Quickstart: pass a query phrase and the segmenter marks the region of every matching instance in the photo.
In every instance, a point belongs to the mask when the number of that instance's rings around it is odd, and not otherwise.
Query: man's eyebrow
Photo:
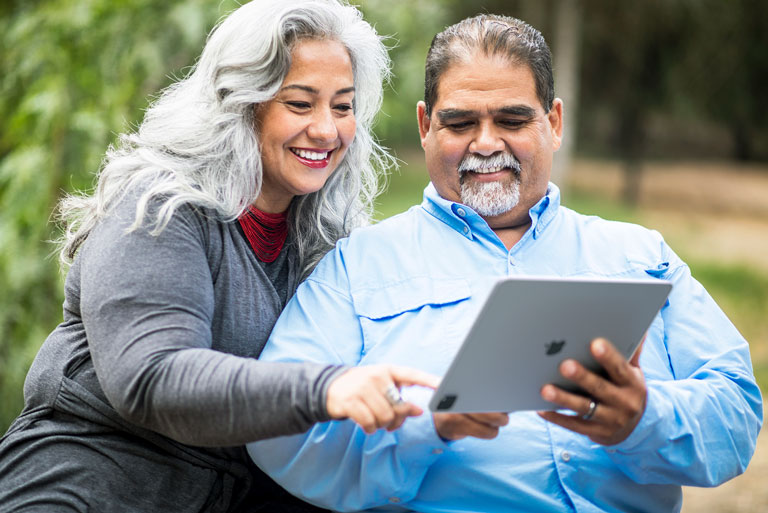
[[[292,89],[298,89],[313,94],[319,94],[319,90],[313,87],[305,85],[297,84],[290,84],[283,87],[281,91]],[[336,91],[334,95],[340,95],[356,91],[354,86],[349,87],[343,88]]]
[[[457,109],[450,108],[446,109],[439,110],[436,114],[439,121],[444,124],[452,120],[460,118],[464,118],[469,117],[476,114],[476,111],[471,110]]]
[[[511,105],[492,110],[492,114],[497,115],[499,114],[510,115],[523,118],[534,118],[536,115],[536,110],[526,105]],[[444,124],[453,120],[470,117],[477,115],[477,111],[464,109],[447,108],[437,111],[437,116],[440,122]]]
[[[511,106],[505,106],[495,110],[493,114],[503,114],[527,118],[533,118],[537,115],[535,109],[525,105],[515,105]]]

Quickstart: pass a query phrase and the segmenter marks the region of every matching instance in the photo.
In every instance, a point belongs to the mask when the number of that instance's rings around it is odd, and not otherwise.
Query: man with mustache
[[[303,435],[249,445],[252,458],[284,487],[307,500],[336,510],[353,511],[375,508],[390,511],[679,511],[682,502],[681,485],[714,486],[744,471],[751,457],[762,420],[762,400],[752,372],[747,343],[658,233],[638,226],[583,216],[560,205],[560,189],[549,181],[553,154],[560,146],[563,124],[563,102],[554,96],[550,50],[539,32],[517,19],[480,14],[450,27],[435,37],[426,60],[425,99],[416,109],[430,179],[422,204],[377,225],[355,231],[332,251],[299,289],[276,326],[263,357],[276,360],[307,360],[360,366],[380,362],[408,364],[442,376],[490,287],[500,276],[533,275],[663,279],[673,282],[673,292],[648,331],[642,353],[627,361],[605,340],[593,340],[590,351],[608,372],[604,378],[567,359],[560,367],[562,374],[591,394],[590,399],[547,384],[540,392],[556,408],[572,410],[576,416],[561,411],[471,414],[427,414],[407,420],[399,431],[367,434],[347,420],[319,425]],[[414,387],[401,390],[404,398],[425,408],[432,391]]]

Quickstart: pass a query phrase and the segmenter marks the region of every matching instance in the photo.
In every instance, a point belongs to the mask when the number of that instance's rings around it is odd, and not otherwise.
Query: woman
[[[374,31],[353,8],[334,1],[257,0],[236,10],[211,34],[197,66],[187,78],[168,88],[148,111],[137,133],[121,136],[118,146],[108,152],[93,196],[67,198],[61,206],[68,228],[61,255],[72,262],[65,285],[64,321],[49,336],[31,367],[25,385],[25,408],[0,443],[0,511],[299,511],[311,508],[290,498],[250,464],[242,445],[251,440],[301,432],[316,422],[350,417],[369,430],[397,428],[407,416],[422,413],[415,405],[398,403],[396,387],[413,384],[434,386],[433,377],[393,366],[349,369],[305,364],[268,364],[256,360],[279,313],[298,283],[333,244],[355,226],[368,221],[376,180],[375,169],[389,160],[370,135],[371,123],[381,101],[381,83],[388,69],[388,56]]]

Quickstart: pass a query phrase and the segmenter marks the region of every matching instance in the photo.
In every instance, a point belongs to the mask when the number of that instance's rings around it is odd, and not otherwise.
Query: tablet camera
[[[447,394],[441,399],[437,406],[437,410],[446,410],[451,408],[457,399],[457,395],[451,394]]]

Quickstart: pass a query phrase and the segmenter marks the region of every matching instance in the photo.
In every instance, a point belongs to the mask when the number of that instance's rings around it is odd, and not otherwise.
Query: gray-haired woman
[[[357,10],[338,1],[257,0],[236,10],[212,32],[196,67],[188,77],[166,89],[150,109],[137,132],[126,135],[107,153],[94,195],[68,197],[60,207],[68,227],[61,256],[70,266],[65,287],[64,320],[45,341],[26,379],[24,409],[0,442],[0,511],[163,511],[299,511],[312,508],[291,498],[251,465],[242,444],[256,439],[302,432],[316,422],[350,417],[368,430],[397,428],[408,416],[422,413],[416,406],[393,401],[393,386],[434,385],[433,377],[400,367],[342,368],[310,364],[270,364],[256,360],[287,298],[338,238],[369,219],[379,169],[386,167],[388,157],[371,136],[371,124],[379,107],[389,59],[378,37]]]

